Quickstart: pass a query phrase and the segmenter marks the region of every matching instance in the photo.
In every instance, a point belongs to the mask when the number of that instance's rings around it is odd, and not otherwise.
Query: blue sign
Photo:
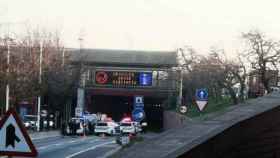
[[[134,104],[134,109],[139,108],[143,109],[144,108],[144,104]]]
[[[139,82],[140,86],[152,86],[152,73],[150,72],[141,72],[139,75]]]
[[[196,91],[196,100],[199,101],[208,101],[208,93],[206,89],[199,89],[197,90]]]
[[[137,108],[133,110],[132,113],[132,117],[134,121],[138,122],[142,121],[145,117],[145,113],[143,109],[139,108]]]
[[[134,104],[144,104],[144,101],[143,96],[135,96],[134,99]]]
[[[135,110],[137,108],[142,108],[143,110],[144,106],[144,97],[142,96],[135,96],[134,99],[134,106]]]

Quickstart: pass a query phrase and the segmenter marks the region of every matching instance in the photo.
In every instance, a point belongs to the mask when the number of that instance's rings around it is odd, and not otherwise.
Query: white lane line
[[[62,137],[60,136],[43,136],[41,137],[31,137],[31,140],[34,141],[43,139],[47,139],[51,138]]]
[[[99,158],[106,158],[110,156],[119,151],[119,150],[123,147],[119,146],[118,147],[114,149],[107,152],[102,156],[96,157]]]
[[[44,146],[38,147],[38,149],[46,149],[53,146],[60,146],[66,144],[64,143],[55,143],[57,144],[53,144]]]
[[[86,149],[78,152],[70,155],[64,158],[71,158],[83,153],[87,152],[96,148],[106,145],[114,143],[114,141],[110,141],[112,142],[108,142],[96,145]]]
[[[65,143],[58,143],[44,146],[38,147],[37,149],[41,150],[46,149],[50,147],[57,146],[59,146],[67,144],[73,144],[71,143],[82,142],[86,140],[71,140],[73,141],[69,141]],[[95,140],[94,142],[98,141],[99,140]]]
[[[117,144],[107,144],[109,145],[105,145],[105,147],[115,147],[119,145]]]
[[[36,148],[39,149],[44,149],[48,148],[52,146],[54,146],[54,144],[52,144],[50,145],[43,146]]]
[[[65,144],[66,143],[58,143],[53,145],[58,146]]]
[[[95,140],[91,140],[90,143],[94,143],[98,141],[102,141],[99,139],[93,139]]]

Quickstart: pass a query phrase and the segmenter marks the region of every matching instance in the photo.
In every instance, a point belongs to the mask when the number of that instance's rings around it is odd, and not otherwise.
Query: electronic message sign
[[[120,71],[96,71],[95,76],[95,84],[98,85],[110,86],[129,87],[135,87],[139,86],[141,87],[152,86],[152,72],[138,72]]]

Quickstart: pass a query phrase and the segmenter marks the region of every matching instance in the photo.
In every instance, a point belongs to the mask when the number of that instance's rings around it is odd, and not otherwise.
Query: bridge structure
[[[150,157],[165,158],[217,158],[276,158],[280,157],[280,92],[274,93],[255,99],[249,100],[241,104],[232,106],[222,112],[206,117],[206,119],[193,121],[187,121],[184,126],[164,132],[158,136],[144,141],[122,151],[113,156],[116,157],[123,157],[146,158]]]
[[[71,64],[71,65],[80,71],[79,82],[76,101],[72,101],[75,107],[71,107],[72,112],[75,108],[81,111],[86,111],[92,113],[100,113],[105,114],[110,118],[117,122],[121,121],[123,117],[132,116],[136,97],[142,97],[144,111],[146,116],[144,121],[147,122],[149,129],[162,130],[164,122],[163,117],[164,109],[176,105],[172,103],[181,100],[179,96],[180,86],[182,82],[181,74],[181,70],[178,66],[177,53],[176,51],[150,51],[128,50],[94,49],[71,49],[67,50]]]

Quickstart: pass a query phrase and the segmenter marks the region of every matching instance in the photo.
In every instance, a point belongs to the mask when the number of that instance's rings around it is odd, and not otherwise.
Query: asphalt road
[[[39,153],[38,158],[93,158],[104,158],[110,153],[119,148],[119,145],[116,144],[115,141],[114,137],[109,137],[103,138],[94,136],[86,137],[63,137],[59,136],[59,137],[48,138],[36,140],[33,141],[34,144]]]

